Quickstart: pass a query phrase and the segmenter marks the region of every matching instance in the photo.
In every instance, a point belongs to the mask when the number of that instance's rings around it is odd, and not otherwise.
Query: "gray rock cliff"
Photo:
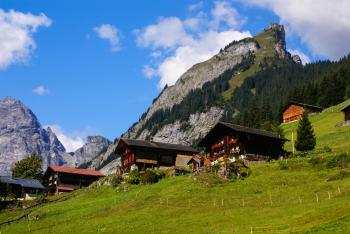
[[[11,170],[15,162],[22,160],[33,152],[37,153],[42,157],[43,163],[43,170],[45,170],[48,165],[71,165],[75,160],[73,156],[65,152],[65,148],[57,138],[50,128],[44,129],[40,124],[33,112],[29,109],[21,102],[16,100],[11,97],[6,97],[4,100],[0,101],[0,175],[11,175]]]

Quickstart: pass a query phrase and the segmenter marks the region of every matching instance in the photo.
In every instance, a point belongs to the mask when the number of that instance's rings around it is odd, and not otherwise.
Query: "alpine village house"
[[[221,158],[230,158],[234,160],[240,157],[244,157],[248,160],[253,161],[267,161],[271,159],[277,159],[283,152],[283,143],[288,140],[281,136],[271,132],[261,130],[228,123],[220,122],[213,127],[203,139],[199,142],[199,146],[205,148],[207,162],[203,162],[207,164]]]
[[[350,121],[350,105],[349,105],[345,107],[341,110],[344,114],[345,120],[346,121]]]
[[[82,169],[69,167],[55,166],[49,166],[46,171],[44,175],[44,184],[47,190],[48,194],[55,194],[63,192],[70,192],[80,188],[87,187],[93,182],[104,176],[101,172],[93,170],[87,169]]]
[[[117,168],[117,173],[128,172],[130,171],[132,165],[136,165],[138,170],[145,170],[148,168],[153,168],[177,166],[182,163],[182,165],[187,164],[193,157],[198,151],[192,147],[183,145],[171,144],[149,141],[135,140],[120,138],[117,143],[115,153],[121,156],[121,168]]]
[[[38,180],[34,179],[27,179],[8,176],[0,176],[0,184],[3,185],[7,186],[9,190],[14,196],[17,199],[31,200],[36,198],[41,194],[44,192],[45,188]]]
[[[322,107],[312,105],[301,103],[296,102],[292,101],[293,102],[289,102],[288,105],[284,108],[283,115],[283,123],[287,123],[298,120],[302,119],[302,115],[305,111],[306,112],[310,115],[316,114],[321,112],[322,111]]]

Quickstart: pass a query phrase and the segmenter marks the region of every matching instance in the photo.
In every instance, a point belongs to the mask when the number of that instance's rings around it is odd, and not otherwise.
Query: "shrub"
[[[142,174],[141,174],[140,178],[140,182],[143,184],[148,184],[157,183],[159,180],[159,176],[152,170],[147,170]]]
[[[123,179],[121,175],[112,175],[110,178],[110,183],[113,187],[117,187],[118,185],[122,183]]]
[[[342,171],[339,171],[336,175],[330,176],[327,180],[327,181],[340,180],[345,178],[350,177],[350,172],[348,171],[340,170]]]
[[[324,156],[320,155],[321,156],[315,156],[310,158],[309,162],[311,165],[316,167],[317,166],[323,166],[326,162],[326,160]]]
[[[282,170],[287,170],[289,168],[288,163],[286,160],[281,160],[277,163],[279,164],[279,169]]]
[[[132,170],[128,175],[127,183],[132,184],[139,184],[140,182],[140,174],[138,170]]]
[[[327,146],[324,146],[323,148],[323,152],[327,153],[332,152],[332,151],[331,147]]]
[[[348,166],[350,162],[350,156],[346,155],[348,154],[342,153],[344,154],[336,155],[338,156],[329,157],[327,161],[327,168],[332,168],[336,167],[340,168],[344,168],[348,167]]]

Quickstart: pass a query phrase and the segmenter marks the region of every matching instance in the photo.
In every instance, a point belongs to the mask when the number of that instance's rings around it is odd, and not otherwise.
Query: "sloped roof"
[[[340,111],[344,112],[349,109],[350,109],[350,104],[346,106]]]
[[[316,110],[322,111],[323,109],[322,107],[314,105],[307,104],[294,101],[292,101],[288,102],[288,103],[283,110],[284,111],[291,105],[303,106],[303,107],[311,109]]]
[[[13,184],[20,185],[23,187],[28,188],[45,189],[45,188],[38,180],[32,179],[26,179],[13,177],[7,176],[0,176],[0,182],[2,183],[9,184]]]
[[[101,171],[97,171],[89,169],[83,169],[70,167],[54,166],[50,166],[47,168],[51,168],[53,171],[58,172],[73,174],[85,175],[90,176],[103,176],[105,175],[100,172]]]
[[[243,126],[224,122],[218,122],[207,134],[199,143],[198,145],[200,146],[204,146],[207,141],[215,135],[217,135],[212,132],[217,131],[215,132],[225,129],[232,130],[236,132],[247,133],[252,135],[256,135],[260,136],[274,139],[282,141],[288,141],[287,139],[282,136],[279,135],[272,132],[262,130]]]
[[[124,143],[130,146],[148,148],[157,149],[172,150],[177,151],[194,153],[198,153],[198,150],[197,150],[190,146],[175,144],[164,143],[158,142],[149,141],[139,140],[134,140],[130,139],[120,138],[117,144],[116,150],[118,151],[121,147],[122,143]]]

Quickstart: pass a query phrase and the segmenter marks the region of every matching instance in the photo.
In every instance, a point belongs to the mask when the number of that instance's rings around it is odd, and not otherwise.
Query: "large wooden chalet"
[[[302,119],[302,115],[305,111],[310,115],[319,113],[322,111],[322,107],[312,105],[301,103],[296,102],[292,101],[293,102],[289,102],[287,106],[284,108],[283,113],[283,123],[287,123],[298,120]]]
[[[120,138],[117,143],[116,150],[117,154],[121,155],[122,159],[122,168],[123,172],[129,172],[132,165],[136,165],[139,170],[144,170],[148,168],[167,167],[175,166],[177,161],[179,161],[179,158],[187,157],[189,162],[194,155],[199,152],[197,150],[189,146],[156,142],[151,141],[135,140]]]
[[[344,114],[345,120],[346,121],[350,121],[350,105],[347,106],[341,110]]]
[[[288,140],[283,137],[271,132],[261,130],[223,122],[218,122],[199,143],[199,147],[205,147],[207,155],[209,155],[211,162],[221,157],[239,157],[243,155],[250,158],[252,160],[261,160],[276,159],[281,155],[284,142]]]
[[[101,172],[93,170],[87,169],[82,169],[69,167],[55,166],[49,166],[46,171],[44,175],[44,184],[49,194],[53,194],[63,192],[70,192],[74,190],[89,186],[93,182],[104,176]]]

